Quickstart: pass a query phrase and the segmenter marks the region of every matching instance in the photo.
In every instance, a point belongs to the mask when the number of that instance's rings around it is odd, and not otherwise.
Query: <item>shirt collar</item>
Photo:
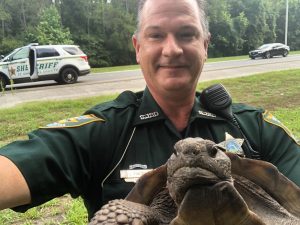
[[[200,101],[200,97],[201,93],[200,92],[196,92],[196,95],[194,105],[191,114],[191,121],[198,118],[202,119],[215,120],[226,120],[226,119],[215,114],[210,112],[206,109],[204,107]]]
[[[152,96],[147,86],[143,93],[143,95],[139,101],[140,101],[140,105],[136,115],[134,123],[136,125],[151,122],[164,119],[167,119],[165,115]]]
[[[167,118],[152,96],[148,88],[146,87],[140,100],[140,105],[135,118],[134,124],[137,125],[150,122],[161,120],[166,120]],[[214,114],[205,109],[201,104],[200,99],[200,93],[196,91],[196,96],[193,108],[191,114],[190,122],[194,121],[196,119],[219,120],[225,120],[225,119]]]

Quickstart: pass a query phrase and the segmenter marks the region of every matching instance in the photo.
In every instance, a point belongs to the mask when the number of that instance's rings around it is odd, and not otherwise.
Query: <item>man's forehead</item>
[[[168,30],[172,30],[176,29],[176,31],[193,30],[199,30],[200,27],[192,24],[185,25],[181,24],[177,24],[175,28],[170,24],[169,23]],[[155,25],[146,24],[143,28],[144,31],[147,32],[155,32],[166,31],[166,27],[165,26]]]
[[[198,15],[198,9],[197,2],[194,0],[147,0],[143,8],[142,14],[144,15],[159,14],[168,14],[172,15],[189,14],[193,14]]]
[[[148,24],[151,20],[153,24],[154,23],[156,22],[153,21],[159,22],[159,20],[164,19],[169,19],[167,18],[173,19],[175,18],[183,21],[177,21],[179,22],[183,22],[187,18],[191,18],[196,22],[198,23],[200,21],[198,8],[195,0],[159,0],[161,1],[153,0],[148,0],[146,3],[142,12],[141,21],[143,25]]]

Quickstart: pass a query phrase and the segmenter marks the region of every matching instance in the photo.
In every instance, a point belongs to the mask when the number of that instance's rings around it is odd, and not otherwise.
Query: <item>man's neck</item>
[[[161,95],[155,95],[152,94],[155,100],[166,115],[173,124],[178,131],[180,132],[182,131],[187,127],[191,112],[194,104],[195,94],[191,94],[187,96],[167,96],[161,97]]]

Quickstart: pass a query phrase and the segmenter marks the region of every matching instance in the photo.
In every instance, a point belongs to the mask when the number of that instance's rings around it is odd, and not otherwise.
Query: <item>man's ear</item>
[[[207,39],[205,40],[204,41],[204,46],[206,53],[206,58],[207,60],[208,52],[208,48],[210,41],[211,37],[211,33],[208,33]]]
[[[140,50],[140,45],[138,39],[137,34],[134,34],[132,37],[132,43],[135,49],[136,56],[136,60],[139,65],[140,62],[139,52]]]

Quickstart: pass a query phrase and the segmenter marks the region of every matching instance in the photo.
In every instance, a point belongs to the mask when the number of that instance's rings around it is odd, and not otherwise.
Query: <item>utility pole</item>
[[[288,26],[288,17],[289,5],[288,0],[286,0],[286,13],[285,28],[285,45],[287,45],[287,40]]]
[[[102,29],[103,35],[105,33],[105,29],[104,18],[104,4],[103,0],[101,0],[102,10]]]
[[[129,1],[125,0],[125,5],[126,11],[128,14],[128,2]]]

